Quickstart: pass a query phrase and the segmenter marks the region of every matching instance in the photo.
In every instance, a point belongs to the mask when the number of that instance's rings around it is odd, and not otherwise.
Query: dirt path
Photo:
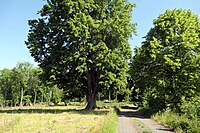
[[[137,123],[132,120],[131,118],[124,116],[119,116],[119,133],[142,133],[142,131]]]
[[[143,132],[150,133],[174,133],[176,132],[172,131],[168,128],[161,125],[149,118],[146,118],[140,113],[135,109],[133,107],[132,109],[128,108],[126,109],[122,109],[119,116],[119,133],[145,133]]]

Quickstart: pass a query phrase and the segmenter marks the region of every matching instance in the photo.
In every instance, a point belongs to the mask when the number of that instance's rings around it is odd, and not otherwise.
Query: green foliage
[[[189,119],[196,119],[200,120],[200,98],[198,95],[196,98],[195,96],[192,100],[191,98],[190,101],[184,101],[183,105],[181,107],[181,112],[186,115]]]
[[[154,27],[150,29],[150,30],[145,38],[145,40],[142,44],[141,48],[135,48],[135,55],[132,60],[130,72],[133,80],[134,88],[139,96],[138,98],[140,102],[143,102],[144,108],[153,110],[153,112],[168,108],[174,109],[180,112],[180,107],[184,101],[199,94],[199,83],[200,57],[200,22],[198,16],[192,13],[190,10],[175,9],[173,10],[168,10],[163,14],[159,15],[159,17],[153,21]]]
[[[0,94],[0,106],[3,106],[4,100],[3,94],[1,92]]]
[[[23,97],[23,101],[24,105],[31,105],[32,104],[31,99],[32,96],[30,95],[26,95]]]
[[[63,95],[63,90],[59,89],[56,85],[55,87],[54,85],[52,95],[52,100],[51,101],[56,104],[60,103],[62,101]]]
[[[20,64],[19,62],[15,68],[14,67],[12,71],[13,85],[14,83],[13,87],[18,95],[17,97],[20,98],[20,102],[19,103],[21,107],[23,105],[24,95],[25,92],[28,91],[29,87],[28,89],[29,86],[28,85],[29,83],[30,71],[32,68],[32,64],[31,64],[28,62],[21,62]],[[28,100],[28,96],[25,100]]]
[[[13,103],[9,100],[12,100],[13,99],[13,95],[11,95],[12,93],[11,94],[12,90],[12,86],[11,71],[8,69],[4,69],[0,71],[0,96],[2,106],[4,104],[9,104]],[[7,99],[8,100],[10,101],[8,103]]]
[[[57,85],[69,94],[85,94],[87,98],[88,105],[88,109],[92,109],[96,107],[95,101],[97,93],[105,88],[109,89],[113,89],[121,92],[125,92],[127,83],[128,61],[131,55],[131,49],[128,40],[135,31],[135,24],[131,23],[131,12],[134,5],[125,0],[91,1],[80,0],[76,1],[70,0],[47,0],[47,4],[44,5],[42,9],[38,12],[41,16],[41,18],[33,20],[29,20],[29,24],[30,28],[26,44],[31,54],[39,64],[39,65],[43,70],[43,77],[46,81],[51,82]],[[81,95],[74,95],[77,96]]]

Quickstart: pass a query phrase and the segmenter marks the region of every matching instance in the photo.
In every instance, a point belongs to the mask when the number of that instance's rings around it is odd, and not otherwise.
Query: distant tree
[[[52,88],[52,96],[51,101],[56,104],[60,103],[63,98],[63,90],[58,88],[55,84]]]
[[[131,21],[131,12],[134,5],[129,3],[127,0],[108,0],[104,1],[96,0],[80,0],[76,1],[68,0],[47,0],[47,2],[39,12],[41,18],[29,21],[30,28],[26,44],[31,54],[39,64],[39,65],[43,70],[45,79],[56,84],[61,88],[65,88],[69,95],[69,93],[79,90],[79,95],[81,91],[85,94],[88,103],[86,109],[90,110],[96,108],[96,94],[104,88],[100,88],[100,85],[110,80],[107,84],[111,84],[116,88],[122,92],[126,89],[127,79],[128,64],[131,54],[130,46],[128,40],[135,31],[135,25],[129,21]],[[105,78],[107,75],[109,79]]]
[[[16,65],[17,66],[13,68],[12,73],[13,83],[13,87],[15,92],[20,93],[20,106],[23,106],[23,101],[25,92],[29,91],[30,87],[29,84],[29,80],[31,77],[31,71],[33,68],[32,64],[31,64],[28,62],[20,62]],[[27,95],[26,97],[28,98]]]
[[[182,104],[183,100],[187,100],[194,96],[200,92],[199,76],[200,72],[200,22],[198,16],[193,13],[189,10],[176,9],[174,10],[168,10],[163,14],[159,15],[159,17],[153,22],[154,26],[148,33],[143,43],[141,48],[135,48],[135,55],[133,58],[131,68],[131,74],[134,81],[133,83],[135,88],[140,95],[143,101],[143,105],[149,108],[156,110],[160,110],[168,107],[174,109],[179,109],[180,105]]]
[[[38,94],[42,94],[41,93],[39,88],[41,87],[42,83],[41,79],[39,77],[41,73],[42,73],[40,68],[38,67],[34,68],[33,68],[29,70],[28,86],[27,94],[30,95],[31,95],[31,102],[35,105],[37,101],[37,97],[41,97],[42,96]]]
[[[0,97],[1,105],[10,105],[13,103],[12,99],[13,101],[12,89],[12,85],[11,72],[13,72],[9,69],[6,69],[6,68],[0,71]]]

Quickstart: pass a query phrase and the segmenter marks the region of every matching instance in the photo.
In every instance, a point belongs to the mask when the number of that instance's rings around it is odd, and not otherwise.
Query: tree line
[[[61,105],[66,105],[70,102],[84,102],[85,98],[83,92],[77,86],[77,89],[73,89],[73,91],[70,91],[65,88],[60,88],[56,85],[51,82],[45,80],[44,78],[44,74],[41,68],[39,67],[34,67],[31,63],[27,62],[18,62],[16,66],[15,67],[11,69],[5,68],[1,70],[0,71],[0,106],[6,107],[7,106],[31,106],[37,104]],[[114,90],[110,89],[110,90],[105,89],[105,90],[98,94],[98,100],[117,100],[121,101],[127,99],[122,95]]]
[[[43,82],[40,78],[42,71],[41,69],[37,67],[33,67],[33,65],[28,62],[20,62],[12,69],[8,69],[6,68],[2,70],[0,70],[0,106],[19,106],[30,105],[34,105],[38,103],[47,103],[52,102],[57,103],[61,101],[63,97],[63,93],[62,89],[60,89],[55,85],[50,84],[52,83]]]

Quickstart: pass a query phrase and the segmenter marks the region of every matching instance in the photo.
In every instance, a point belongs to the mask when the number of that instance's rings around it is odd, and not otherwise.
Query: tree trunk
[[[99,93],[98,96],[98,100],[100,103],[101,99],[101,93]]]
[[[96,94],[92,94],[90,95],[86,95],[87,105],[85,109],[88,110],[93,110],[97,107],[96,104]]]
[[[23,106],[23,87],[21,87],[21,95],[20,102],[20,106]]]
[[[38,91],[34,90],[34,100],[33,104],[35,105],[36,104],[37,92]]]
[[[111,94],[109,89],[109,103],[111,100]]]
[[[43,104],[43,95],[42,93],[41,104]]]
[[[117,100],[118,94],[118,90],[115,94],[116,94],[115,99],[116,102]]]
[[[97,107],[96,105],[97,93],[98,93],[97,91],[97,87],[99,75],[99,73],[98,69],[93,66],[92,64],[90,67],[90,70],[88,67],[87,78],[87,88],[86,97],[87,105],[85,109],[88,110],[93,110]]]

